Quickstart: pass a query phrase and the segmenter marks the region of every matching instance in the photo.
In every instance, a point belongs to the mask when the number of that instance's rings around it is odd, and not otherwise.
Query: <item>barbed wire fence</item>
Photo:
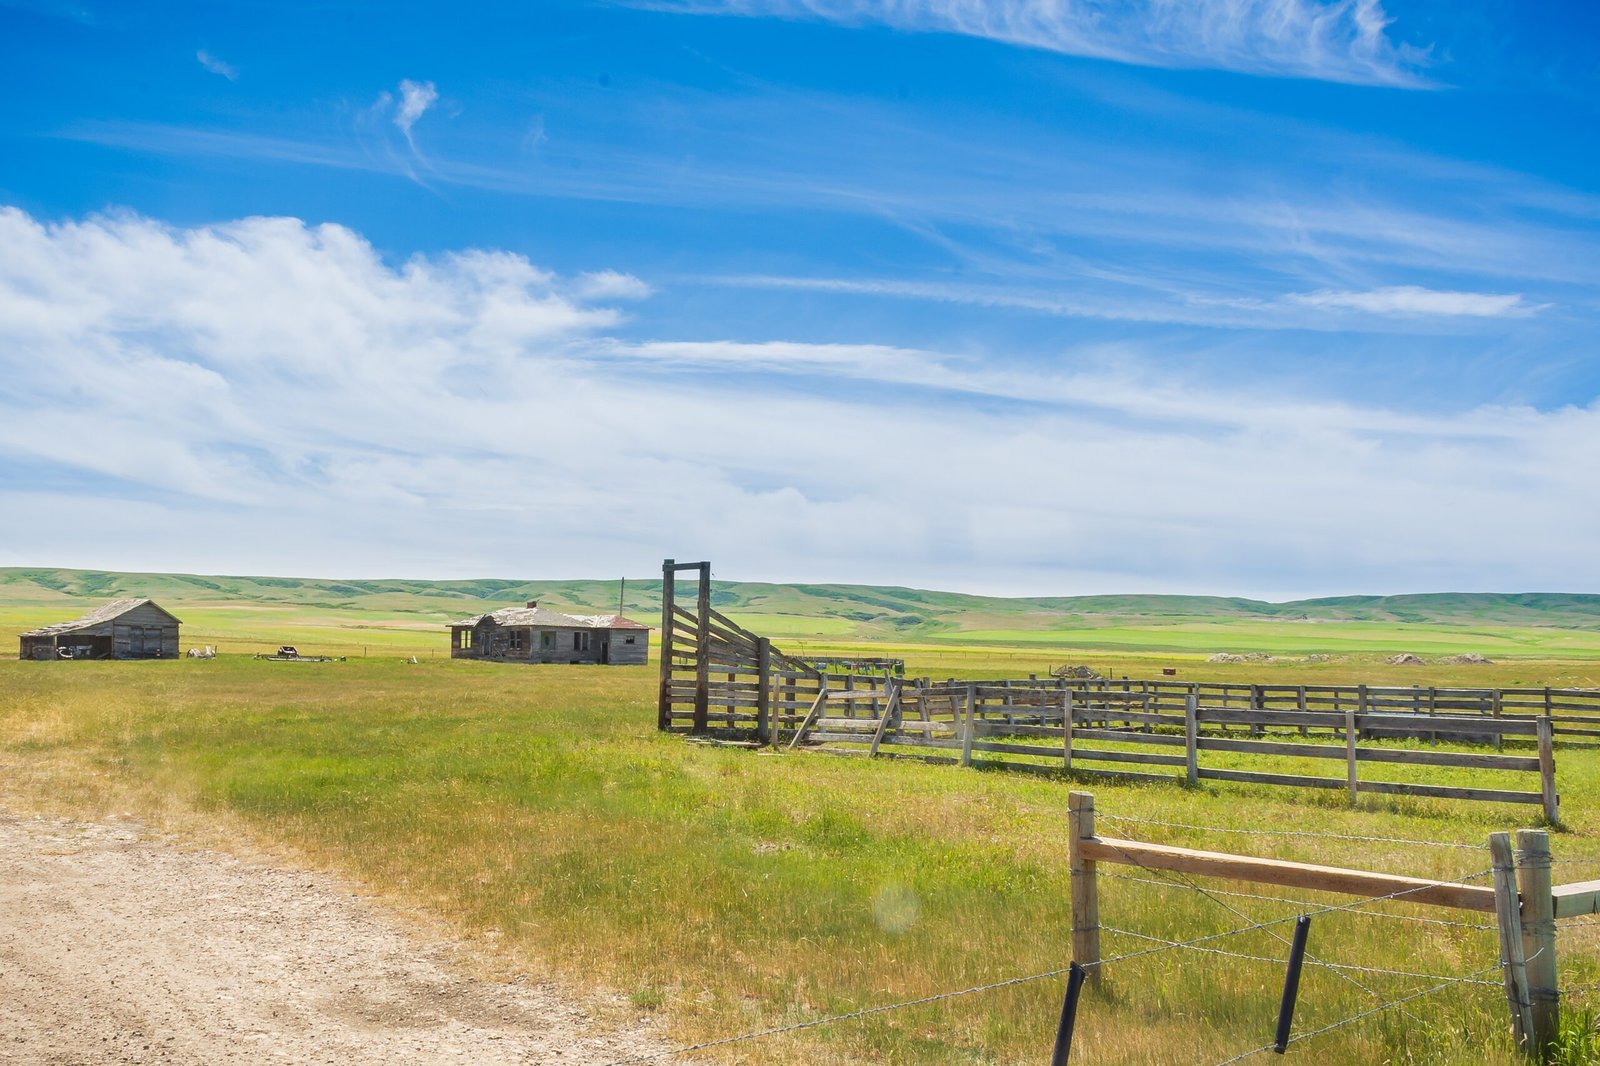
[[[1494,923],[1448,920],[1376,908],[1438,885],[1468,884],[1491,876],[1491,867],[1425,885],[1328,905],[1290,896],[1230,891],[1202,885],[1185,876],[1145,869],[1152,877],[1106,873],[1097,876],[1169,890],[1193,892],[1246,924],[1178,941],[1139,931],[1101,925],[1108,934],[1148,942],[1148,946],[1120,952],[1085,965],[1084,970],[1100,970],[1173,951],[1283,967],[1285,959],[1218,946],[1220,942],[1260,931],[1287,945],[1277,928],[1303,918],[1338,914],[1487,933],[1498,930]],[[1307,954],[1304,964],[1340,978],[1379,1002],[1293,1036],[1289,1045],[1297,1046],[1394,1010],[1420,1021],[1407,1006],[1446,990],[1464,988],[1505,990],[1504,981],[1490,977],[1506,965],[1496,946],[1494,962],[1469,972],[1450,974],[1332,961]],[[952,1000],[1064,976],[1074,968],[1069,965],[963,988],[800,1021],[617,1060],[606,1066],[635,1066]],[[1288,837],[1486,852],[1484,846],[1455,842],[1308,831],[1214,827],[1101,813],[1100,817],[1119,824],[1144,825],[1195,832]],[[1258,920],[1225,900],[1238,899],[1290,906],[1295,913]],[[1363,977],[1427,982],[1425,986],[1387,997],[1362,981]],[[1212,1066],[1228,1066],[1277,1049],[1275,1041],[1242,1050]],[[1600,993],[1600,982],[1560,987],[1562,997]],[[1557,864],[1600,864],[1600,858],[1554,859]],[[1567,924],[1595,924],[1599,919],[1564,919]]]

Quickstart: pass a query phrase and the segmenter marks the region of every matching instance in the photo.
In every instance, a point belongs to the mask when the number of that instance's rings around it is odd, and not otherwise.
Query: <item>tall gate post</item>
[[[761,743],[770,745],[776,741],[771,715],[771,646],[769,638],[759,636],[756,641],[757,659],[757,728],[758,738]]]
[[[1556,964],[1556,928],[1552,887],[1551,856],[1547,832],[1540,830],[1518,830],[1517,835],[1517,878],[1522,900],[1522,923],[1523,945],[1532,1023],[1532,1052],[1542,1061],[1547,1061],[1559,1028],[1559,998]]]
[[[1082,841],[1095,837],[1095,820],[1094,799],[1090,792],[1069,792],[1069,869],[1072,912],[1072,960],[1087,969],[1090,979],[1098,985],[1100,954],[1096,863],[1082,856]]]
[[[674,654],[674,618],[676,573],[675,560],[668,558],[662,563],[662,613],[660,647],[660,685],[658,711],[658,729],[665,731],[671,729],[672,691],[672,662]]]
[[[711,596],[710,579],[710,561],[698,564],[699,584],[697,599],[697,638],[698,648],[695,695],[693,718],[693,733],[700,734],[707,732],[709,727],[709,696]]]

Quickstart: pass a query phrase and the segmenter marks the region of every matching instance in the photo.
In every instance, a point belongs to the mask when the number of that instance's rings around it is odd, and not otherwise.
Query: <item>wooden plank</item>
[[[810,711],[797,730],[789,745],[789,750],[794,750],[800,743],[806,730],[819,714],[827,699],[828,693],[825,687],[817,696],[811,707]]]
[[[875,757],[878,753],[887,727],[891,719],[895,717],[899,710],[901,697],[901,685],[894,684],[892,693],[873,737],[869,752],[869,757]]]
[[[1529,756],[1510,756],[1497,754],[1424,751],[1378,748],[1362,748],[1357,751],[1357,761],[1418,765],[1427,765],[1520,771],[1537,771],[1540,767],[1539,758]]]
[[[1539,804],[1542,798],[1540,792],[1506,790],[1413,783],[1387,782],[1361,780],[1358,785],[1362,793],[1392,794],[1438,798],[1474,800],[1512,803]]]
[[[1491,887],[1436,881],[1350,869],[1227,854],[1125,840],[1097,838],[1080,841],[1079,847],[1085,860],[1120,863],[1147,869],[1367,897],[1397,896],[1406,902],[1429,904],[1494,914],[1495,894]]]
[[[1198,772],[1200,779],[1328,789],[1348,789],[1347,778],[1333,778],[1250,771],[1229,770],[1201,767]]]
[[[1554,887],[1553,892],[1554,917],[1558,919],[1591,914],[1600,913],[1600,879]]]

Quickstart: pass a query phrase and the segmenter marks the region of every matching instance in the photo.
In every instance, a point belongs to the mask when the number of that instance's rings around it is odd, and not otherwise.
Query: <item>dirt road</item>
[[[660,1048],[641,1032],[598,1032],[581,1009],[550,986],[486,982],[465,977],[451,963],[449,946],[423,944],[382,911],[324,876],[257,865],[215,852],[182,850],[123,826],[13,818],[0,811],[0,1063],[259,1063],[400,1064],[515,1063],[602,1064]]]

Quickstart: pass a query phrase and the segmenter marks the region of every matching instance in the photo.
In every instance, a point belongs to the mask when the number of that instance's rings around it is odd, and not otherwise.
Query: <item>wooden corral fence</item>
[[[1559,1031],[1559,998],[1557,962],[1557,920],[1600,912],[1600,881],[1554,885],[1548,834],[1542,830],[1517,830],[1514,850],[1510,833],[1490,833],[1488,842],[1490,885],[1469,884],[1478,874],[1455,881],[1440,881],[1104,837],[1096,833],[1094,797],[1087,792],[1069,794],[1069,848],[1073,960],[1097,979],[1101,962],[1098,863],[1122,864],[1144,871],[1213,878],[1362,897],[1358,902],[1324,909],[1335,911],[1378,902],[1393,901],[1465,910],[1495,916],[1499,939],[1499,963],[1516,1042],[1542,1061],[1547,1061]]]
[[[981,756],[994,755],[1011,766],[1195,783],[1207,780],[1345,790],[1353,801],[1364,793],[1538,804],[1552,823],[1559,819],[1553,740],[1557,734],[1600,736],[1600,691],[1547,689],[1486,690],[1355,685],[1315,686],[1056,678],[964,682],[901,678],[887,671],[837,674],[785,654],[713,608],[709,563],[664,561],[659,728],[746,743],[907,755],[971,765]],[[1375,779],[1378,766],[1442,767],[1462,770],[1459,784]],[[1483,745],[1479,751],[1437,750],[1424,744],[1441,740]],[[688,570],[698,578],[691,597],[680,595],[677,576]],[[1331,774],[1308,773],[1299,759],[1330,767]],[[1481,771],[1506,772],[1492,784],[1483,783]],[[1402,748],[1378,741],[1415,740]],[[1503,751],[1508,738],[1523,752]]]

